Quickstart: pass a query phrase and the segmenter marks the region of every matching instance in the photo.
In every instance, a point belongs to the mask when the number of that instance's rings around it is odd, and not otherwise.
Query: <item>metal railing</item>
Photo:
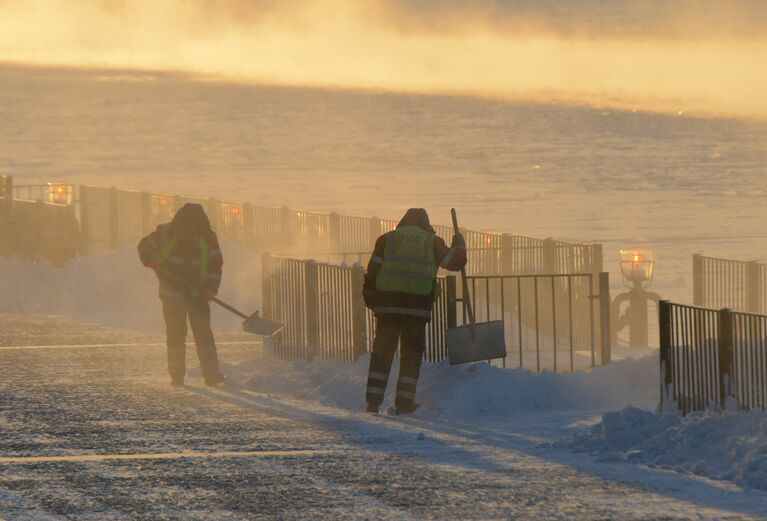
[[[659,306],[661,387],[661,407],[675,407],[683,414],[712,407],[736,407],[742,409],[765,409],[767,402],[767,316],[733,311],[726,308],[720,310],[661,301]]]
[[[66,190],[62,192],[56,191],[57,186],[67,187],[67,185],[26,185],[22,187],[13,186],[12,176],[0,176],[0,256],[17,255],[30,260],[43,260],[56,264],[60,264],[77,255],[79,244],[79,228],[75,215],[74,206],[70,203],[62,204],[51,201],[57,193],[67,194]],[[25,199],[16,198],[23,195]]]
[[[64,202],[76,209],[80,227],[79,250],[81,254],[107,252],[127,243],[135,243],[161,223],[168,222],[183,203],[194,202],[204,206],[212,224],[222,238],[229,238],[261,251],[282,251],[297,256],[309,251],[314,256],[339,252],[346,256],[372,250],[376,237],[395,228],[398,220],[350,216],[291,210],[287,207],[263,207],[241,202],[221,201],[211,198],[193,197],[81,185],[77,194],[74,185],[62,184],[26,185],[16,186],[8,179],[1,187],[18,198],[56,203]],[[595,276],[601,269],[602,259],[601,245],[572,243],[549,239],[541,240],[499,233],[462,230],[468,246],[469,275],[529,274],[590,272]],[[435,225],[436,232],[448,242],[453,238],[452,226]]]
[[[75,185],[63,183],[45,183],[47,184],[23,185],[13,185],[13,198],[17,200],[43,202],[62,205],[73,205],[75,201]]]
[[[579,274],[470,277],[470,295],[479,320],[499,319],[504,321],[510,353],[502,362],[504,366],[528,367],[535,370],[575,370],[609,362],[610,356],[609,333],[609,279],[606,273],[600,275],[600,294],[596,294],[591,273]],[[374,314],[364,306],[362,295],[363,269],[361,265],[350,267],[318,263],[313,260],[292,259],[264,254],[262,264],[263,275],[264,317],[286,323],[284,331],[276,336],[273,349],[278,358],[293,360],[319,357],[350,361],[371,350],[375,332]],[[466,323],[457,308],[463,297],[458,296],[455,276],[439,276],[437,280],[442,290],[432,309],[432,319],[427,327],[425,359],[433,363],[447,358],[445,332],[447,328]]]
[[[609,274],[600,272],[596,286],[591,273],[570,273],[572,274],[481,276],[468,276],[470,297],[477,321],[501,320],[504,324],[508,357],[503,362],[504,366],[558,371],[564,369],[572,371],[610,362]],[[462,322],[466,322],[466,312],[464,308]]]
[[[744,261],[711,257],[695,254],[693,258],[693,303],[697,306],[713,308],[728,308],[755,313],[767,313],[767,264],[754,261]]]

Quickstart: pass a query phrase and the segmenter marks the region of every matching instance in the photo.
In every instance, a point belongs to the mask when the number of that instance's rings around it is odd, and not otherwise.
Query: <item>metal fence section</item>
[[[507,357],[503,362],[504,366],[557,371],[592,367],[609,362],[611,353],[609,315],[609,275],[601,272],[596,285],[591,273],[574,273],[572,274],[478,276],[469,276],[469,293],[477,321],[502,320],[506,335]],[[467,322],[464,309],[462,323]]]
[[[718,310],[670,303],[662,300],[659,305],[660,336],[661,386],[661,402],[675,404],[684,415],[693,410],[703,410],[711,403],[720,403],[723,395],[720,391],[722,381],[720,371],[719,347],[720,315]]]
[[[659,306],[661,387],[661,407],[675,407],[684,414],[705,409],[711,406],[746,409],[765,409],[767,402],[767,316],[733,311],[726,308],[719,310],[661,301]]]
[[[273,353],[277,358],[289,360],[310,360],[316,357],[351,362],[368,350],[366,312],[362,298],[362,283],[363,271],[361,267],[348,268],[309,261],[275,257],[265,253],[262,258],[264,311],[264,317],[284,322],[287,326],[274,337],[272,344]]]
[[[726,308],[755,313],[767,313],[767,264],[754,261],[743,261],[710,257],[696,254],[693,257],[693,301],[696,306],[715,308]]]
[[[747,313],[736,312],[724,313],[731,321],[732,341],[731,347],[732,353],[730,362],[732,371],[731,394],[735,399],[740,408],[747,410],[756,409],[765,409],[767,404],[767,316]]]
[[[12,176],[0,176],[0,255],[18,255],[29,260],[43,260],[56,264],[60,264],[77,255],[80,244],[80,235],[72,198],[68,194],[70,185],[34,185],[14,186]],[[30,199],[21,199],[16,196],[24,196]]]
[[[83,185],[79,187],[79,196],[73,185],[51,183],[42,185],[12,186],[5,183],[3,188],[19,197],[54,204],[64,204],[76,208],[79,219],[81,253],[100,253],[112,250],[125,243],[134,243],[162,223],[169,222],[177,210],[187,202],[202,204],[220,237],[234,240],[256,250],[288,252],[295,256],[326,256],[330,262],[337,262],[338,255],[350,258],[372,250],[377,237],[396,228],[398,220],[350,216],[293,210],[288,207],[263,207],[241,202],[220,201],[212,198],[193,197]],[[572,243],[548,239],[542,240],[519,236],[462,229],[468,248],[468,273],[472,275],[538,274],[588,272],[596,276],[602,266],[601,245]],[[435,231],[449,243],[453,234],[452,226],[434,225]]]
[[[470,277],[470,295],[479,321],[500,319],[504,321],[510,355],[502,364],[541,370],[574,370],[607,363],[610,359],[609,330],[609,279],[606,273],[601,274],[599,287],[592,284],[592,274],[579,274]],[[317,356],[351,362],[361,354],[370,351],[375,334],[375,322],[373,312],[365,308],[361,293],[364,270],[361,265],[351,267],[319,263],[313,260],[299,260],[264,254],[263,273],[264,317],[285,322],[286,328],[274,340],[274,355],[283,359],[310,359]],[[445,335],[446,328],[467,323],[458,311],[458,303],[462,301],[457,292],[455,275],[436,278],[443,292],[433,306],[432,319],[427,327],[425,359],[433,363],[447,358]],[[584,314],[589,320],[580,320]]]

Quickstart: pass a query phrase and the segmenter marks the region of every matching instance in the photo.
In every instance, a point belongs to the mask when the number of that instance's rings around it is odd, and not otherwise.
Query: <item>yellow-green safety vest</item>
[[[386,234],[386,243],[382,265],[376,279],[376,287],[379,291],[396,292],[418,295],[432,295],[434,281],[438,268],[434,252],[434,245],[435,235],[415,226],[403,226]]]
[[[169,240],[166,240],[164,244],[161,248],[153,248],[150,255],[161,263],[167,262],[178,238],[174,237]],[[209,263],[209,254],[207,241],[200,239],[200,282],[204,283],[208,277]]]

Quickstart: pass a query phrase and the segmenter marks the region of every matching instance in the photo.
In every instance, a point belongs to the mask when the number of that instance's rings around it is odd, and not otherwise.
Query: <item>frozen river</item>
[[[615,259],[618,248],[634,245],[655,247],[658,257],[656,289],[665,297],[690,300],[692,252],[754,260],[767,258],[767,204],[767,123],[674,112],[662,114],[581,106],[514,103],[466,97],[408,95],[373,91],[341,91],[260,86],[175,74],[6,67],[0,68],[0,172],[14,175],[18,183],[61,181],[209,196],[300,209],[395,217],[409,206],[427,206],[435,222],[449,223],[449,207],[458,206],[465,226],[535,236],[604,242],[607,268],[613,271],[613,288],[620,287]]]

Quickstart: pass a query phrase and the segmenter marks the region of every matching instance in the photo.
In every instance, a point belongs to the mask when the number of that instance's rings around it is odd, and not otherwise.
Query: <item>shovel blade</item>
[[[448,355],[451,365],[482,361],[506,357],[505,335],[502,321],[492,321],[446,329],[446,340]]]
[[[243,331],[264,336],[271,336],[279,332],[284,327],[283,323],[278,322],[267,319],[261,318],[258,312],[255,312],[243,322]]]

